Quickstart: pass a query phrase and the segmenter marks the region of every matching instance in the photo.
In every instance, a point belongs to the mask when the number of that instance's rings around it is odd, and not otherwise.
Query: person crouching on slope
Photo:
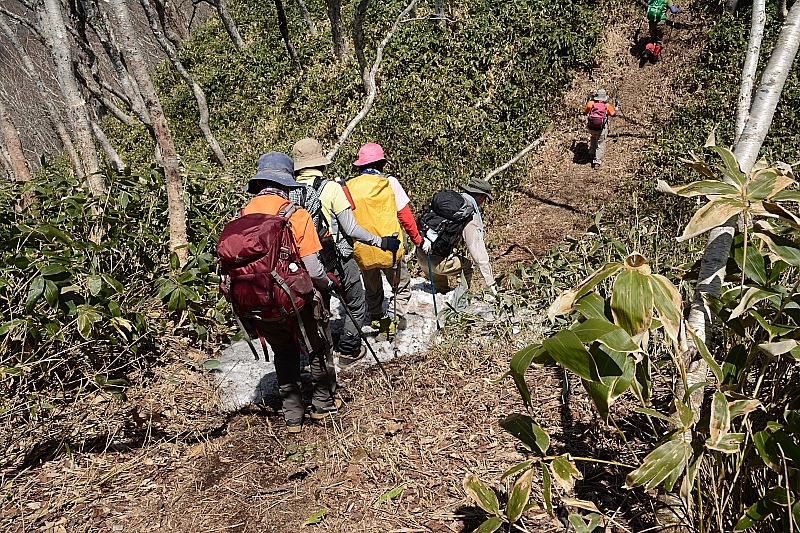
[[[327,290],[335,286],[337,279],[329,277],[318,256],[321,246],[316,230],[307,210],[297,207],[289,217],[291,233],[303,264],[306,268],[315,287],[313,298],[306,303],[297,315],[274,321],[259,321],[257,327],[274,352],[275,367],[287,430],[291,433],[301,432],[305,410],[301,396],[301,362],[298,330],[305,329],[310,346],[306,346],[309,358],[313,387],[311,419],[322,420],[335,414],[340,400],[334,400],[337,384],[330,339],[329,318],[318,289]],[[246,186],[247,191],[258,191],[255,197],[240,211],[240,216],[256,213],[276,215],[293,206],[289,199],[289,190],[304,186],[293,179],[293,161],[288,155],[278,152],[271,152],[260,156],[256,173]]]
[[[418,246],[423,243],[409,205],[409,198],[396,178],[390,174],[382,173],[387,161],[382,147],[375,143],[367,143],[361,147],[354,165],[360,174],[347,182],[355,207],[354,214],[357,222],[366,230],[376,235],[400,235],[401,228],[406,232],[414,244]],[[404,251],[401,238],[397,250],[382,251],[356,242],[354,248],[354,258],[361,269],[366,293],[366,299],[372,327],[391,337],[402,327],[411,295],[408,269],[402,258]],[[382,271],[394,289],[394,301],[398,316],[390,317],[383,311],[384,293],[381,278]]]
[[[459,241],[463,241],[473,261],[478,268],[491,292],[496,295],[497,291],[484,240],[485,231],[480,209],[487,198],[492,200],[491,185],[486,179],[472,178],[467,185],[461,185],[462,193],[451,190],[441,191],[435,195],[430,206],[425,206],[417,224],[424,237],[422,246],[416,248],[419,265],[433,283],[436,292],[447,293],[450,289],[447,277],[464,275],[469,286],[473,273],[473,263],[463,254],[458,252],[456,247]],[[466,288],[459,285],[453,299],[453,304],[459,309],[464,303],[461,298]]]
[[[360,271],[353,257],[354,241],[386,251],[397,251],[400,245],[399,239],[391,236],[383,237],[374,235],[358,225],[354,216],[351,204],[341,184],[325,177],[323,173],[331,161],[323,155],[320,143],[316,139],[306,138],[295,143],[292,153],[295,167],[296,180],[300,183],[312,186],[319,196],[322,206],[322,214],[325,218],[333,240],[333,252],[335,256],[332,267],[341,284],[341,290],[336,293],[355,318],[355,324],[349,314],[345,313],[343,333],[338,342],[339,360],[340,366],[347,366],[363,358],[366,353],[366,347],[362,345],[360,330],[364,325],[366,317],[365,289],[362,285]],[[330,301],[330,291],[323,294],[329,309]]]

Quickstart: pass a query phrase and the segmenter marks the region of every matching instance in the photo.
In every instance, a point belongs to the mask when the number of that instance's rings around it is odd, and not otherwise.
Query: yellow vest
[[[398,262],[404,253],[401,228],[397,215],[397,209],[394,192],[388,179],[382,176],[370,174],[362,174],[348,181],[347,185],[355,206],[353,213],[357,223],[372,234],[379,236],[389,236],[396,233],[401,240],[400,248],[397,253]],[[376,247],[355,242],[353,255],[361,270],[370,270],[380,268],[390,268],[393,264],[393,254],[389,251],[383,251]]]

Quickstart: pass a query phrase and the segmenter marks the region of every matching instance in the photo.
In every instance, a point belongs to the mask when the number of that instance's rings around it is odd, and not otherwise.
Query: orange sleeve
[[[614,107],[610,104],[606,104],[606,111],[609,116],[613,116],[615,115],[615,111]]]
[[[593,102],[591,99],[586,105],[583,111],[584,114],[588,114],[591,110],[593,103]]]
[[[300,208],[295,211],[290,218],[291,226],[291,230],[298,248],[300,257],[304,257],[318,252],[322,249],[317,232],[310,215],[305,209]]]

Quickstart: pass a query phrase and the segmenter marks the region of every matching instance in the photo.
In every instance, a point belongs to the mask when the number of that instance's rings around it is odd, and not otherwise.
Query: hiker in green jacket
[[[651,42],[655,44],[661,42],[663,38],[663,32],[667,17],[666,11],[668,7],[672,14],[677,14],[681,10],[676,6],[674,6],[672,0],[647,0],[647,10],[646,14],[648,21],[648,26]]]

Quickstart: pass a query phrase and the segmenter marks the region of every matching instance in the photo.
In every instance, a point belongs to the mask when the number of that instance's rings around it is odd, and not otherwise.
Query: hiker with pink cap
[[[394,176],[383,172],[387,160],[382,147],[376,143],[367,143],[361,147],[354,165],[358,170],[359,175],[349,180],[348,185],[355,207],[353,213],[359,225],[374,235],[399,235],[403,229],[417,247],[422,243],[409,203],[409,198],[399,182]],[[404,320],[410,298],[410,278],[407,267],[402,258],[404,252],[403,239],[399,239],[398,250],[385,250],[355,242],[353,256],[362,272],[371,326],[388,337],[393,337]],[[384,296],[381,272],[386,276],[394,291],[394,317],[383,310]]]

